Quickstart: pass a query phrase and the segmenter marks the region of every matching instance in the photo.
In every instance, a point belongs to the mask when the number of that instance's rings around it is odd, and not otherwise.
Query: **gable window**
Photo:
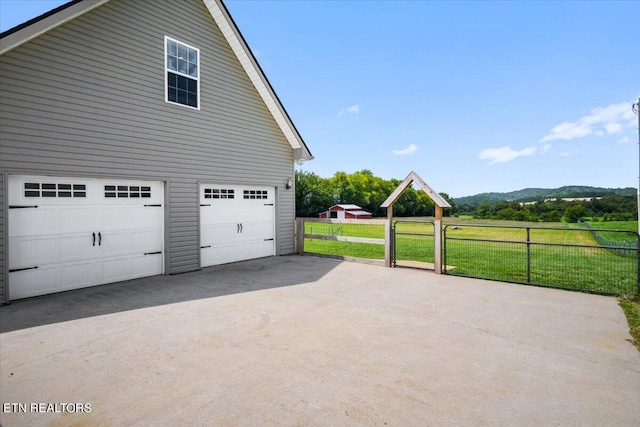
[[[172,39],[165,36],[166,82],[166,101],[180,104],[199,109],[199,49],[187,45]]]

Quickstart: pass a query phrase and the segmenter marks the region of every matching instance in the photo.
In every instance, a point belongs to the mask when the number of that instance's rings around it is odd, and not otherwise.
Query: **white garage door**
[[[272,187],[236,186],[207,184],[200,186],[200,211],[201,263],[202,267],[275,255],[275,208],[274,203],[276,190]]]
[[[9,298],[16,299],[159,274],[163,272],[163,186],[162,182],[111,180],[34,176],[9,176]]]

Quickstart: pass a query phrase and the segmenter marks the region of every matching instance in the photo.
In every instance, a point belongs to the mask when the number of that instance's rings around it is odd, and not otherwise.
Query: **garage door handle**
[[[21,205],[11,205],[10,204],[9,209],[17,209],[34,208],[38,208],[38,205],[31,205],[27,206]]]
[[[96,237],[96,233],[94,232],[92,233],[93,239],[93,246],[95,246]]]
[[[243,225],[244,224],[240,223],[240,233],[244,232],[243,231]]]
[[[101,245],[101,232],[98,233],[99,243],[98,243],[100,247]]]
[[[143,254],[145,255],[151,255],[160,254],[163,252],[161,251],[158,251],[154,252],[149,252]]]

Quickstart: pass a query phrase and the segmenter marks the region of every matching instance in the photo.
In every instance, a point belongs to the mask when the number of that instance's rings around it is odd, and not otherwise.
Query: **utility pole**
[[[639,183],[637,192],[638,214],[638,232],[640,235],[640,97],[637,103],[633,104],[632,107],[633,112],[638,116],[638,136],[639,156]],[[640,276],[639,279],[640,281]]]

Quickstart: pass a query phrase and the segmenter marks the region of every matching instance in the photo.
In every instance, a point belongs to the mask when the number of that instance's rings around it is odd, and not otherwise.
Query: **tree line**
[[[376,216],[386,216],[386,209],[379,207],[384,201],[398,186],[403,181],[396,179],[386,180],[376,176],[369,170],[365,169],[349,174],[341,171],[337,172],[330,178],[323,178],[311,172],[303,171],[296,171],[295,177],[296,203],[296,215],[300,217],[316,217],[330,207],[337,204],[355,204]],[[435,204],[427,194],[409,187],[394,205],[394,216],[402,217],[423,216],[435,216]],[[453,200],[445,193],[439,194],[454,206]],[[445,209],[444,215],[452,213],[455,209]]]
[[[535,202],[525,203],[514,201],[483,202],[458,204],[446,193],[439,194],[451,204],[452,208],[444,209],[444,216],[455,216],[464,215],[482,219],[553,222],[576,222],[580,219],[588,218],[603,221],[622,221],[637,219],[637,201],[634,196],[620,195],[609,195],[587,201],[567,200],[548,200],[542,199]],[[397,179],[386,180],[376,176],[369,170],[366,169],[349,174],[341,171],[335,173],[333,177],[323,178],[311,172],[303,171],[295,171],[296,215],[300,217],[316,217],[330,207],[337,204],[355,204],[378,217],[386,216],[386,209],[379,207],[402,181]],[[394,217],[422,217],[435,215],[435,204],[425,192],[409,187],[394,206]]]
[[[548,200],[541,200],[527,204],[514,201],[502,201],[494,203],[482,202],[474,204],[462,204],[458,206],[458,214],[470,215],[475,218],[524,221],[558,222],[562,221],[574,223],[581,219],[589,218],[600,221],[628,221],[637,219],[637,199],[633,196],[610,195],[588,200],[564,200],[560,199]]]

